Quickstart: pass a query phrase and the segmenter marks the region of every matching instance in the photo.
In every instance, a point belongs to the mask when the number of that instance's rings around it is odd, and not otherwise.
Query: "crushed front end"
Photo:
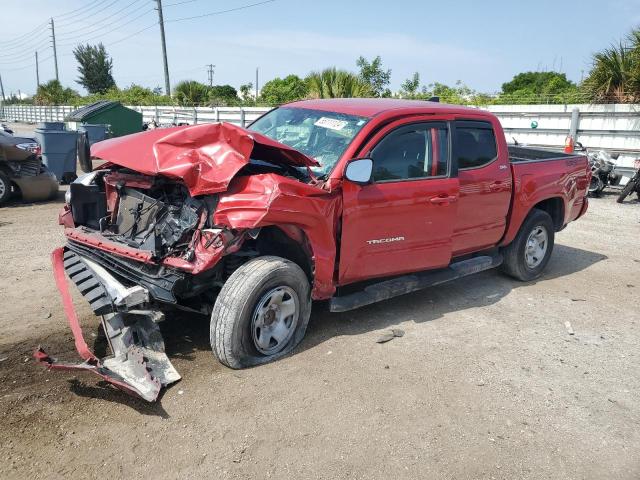
[[[166,355],[158,323],[164,318],[163,312],[171,308],[201,314],[210,314],[218,292],[231,273],[255,253],[250,246],[260,228],[254,229],[269,208],[269,203],[283,197],[276,192],[280,183],[287,181],[289,195],[300,188],[307,194],[321,191],[294,178],[284,178],[294,169],[314,162],[296,151],[228,124],[214,124],[154,131],[100,142],[92,147],[92,154],[108,163],[71,183],[59,221],[64,227],[68,243],[52,253],[54,275],[77,349],[84,362],[80,364],[60,363],[40,348],[35,353],[36,359],[51,369],[91,371],[119,388],[149,401],[156,400],[161,388],[181,378]],[[67,277],[72,281],[101,320],[112,354],[106,358],[97,358],[85,342],[71,297]],[[240,211],[232,201],[226,209],[225,221],[215,221],[219,204],[236,176],[240,185],[255,185],[240,179],[255,176],[265,195],[249,194],[250,202],[235,188],[240,203],[247,212],[235,220],[228,220]],[[249,164],[254,155],[266,158],[268,163]],[[244,222],[244,227],[232,225],[233,221]]]

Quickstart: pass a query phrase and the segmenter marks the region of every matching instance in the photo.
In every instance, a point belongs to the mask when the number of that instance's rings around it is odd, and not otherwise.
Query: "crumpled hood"
[[[96,143],[91,148],[91,155],[111,163],[148,175],[161,175],[178,180],[185,184],[192,196],[217,193],[226,190],[229,183],[239,170],[253,158],[270,162],[275,164],[297,166],[318,166],[317,162],[299,151],[256,132],[252,132],[229,123],[214,123],[154,130],[115,138]]]

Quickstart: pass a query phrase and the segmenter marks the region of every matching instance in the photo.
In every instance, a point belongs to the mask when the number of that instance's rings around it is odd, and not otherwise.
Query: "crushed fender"
[[[34,352],[34,358],[40,363],[53,370],[89,371],[99,376],[119,389],[148,401],[155,401],[162,387],[175,382],[181,378],[164,352],[164,345],[158,323],[164,317],[161,312],[150,310],[131,310],[103,315],[102,322],[113,356],[102,359],[98,359],[88,346],[83,336],[79,321],[66,280],[64,262],[64,248],[58,248],[52,252],[52,261],[55,280],[63,301],[63,307],[73,335],[77,351],[85,361],[79,364],[61,363],[51,357],[40,347]]]

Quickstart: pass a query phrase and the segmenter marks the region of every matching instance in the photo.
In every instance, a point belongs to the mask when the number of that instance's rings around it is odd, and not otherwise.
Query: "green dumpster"
[[[67,123],[68,129],[76,130],[82,124],[109,124],[113,136],[116,137],[138,132],[142,131],[142,114],[124,106],[119,102],[115,101],[99,101],[79,108],[64,118]]]

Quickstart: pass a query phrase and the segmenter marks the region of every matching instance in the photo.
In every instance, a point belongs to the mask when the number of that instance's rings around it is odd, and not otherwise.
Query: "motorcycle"
[[[607,186],[612,186],[619,185],[622,175],[614,170],[616,166],[613,160],[614,158],[605,151],[601,150],[593,152],[588,152],[588,158],[592,173],[591,181],[588,190],[588,195],[594,197],[599,197]]]
[[[638,159],[634,162],[637,169],[633,176],[624,187],[621,192],[617,199],[617,203],[622,203],[625,199],[628,196],[635,191],[638,196],[638,199],[640,199],[640,159]]]

